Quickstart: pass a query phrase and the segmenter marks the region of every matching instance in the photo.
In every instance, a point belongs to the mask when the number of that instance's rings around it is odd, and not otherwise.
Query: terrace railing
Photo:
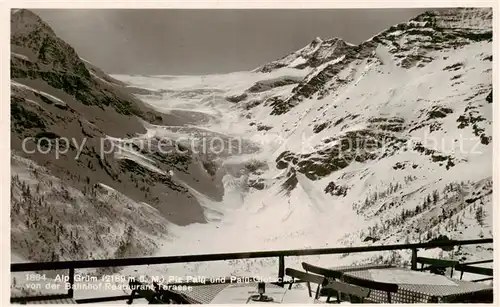
[[[12,297],[10,302],[20,302],[35,301],[47,299],[74,298],[74,293],[73,289],[75,272],[75,269],[132,266],[166,264],[195,262],[218,261],[257,258],[265,258],[278,257],[278,270],[277,275],[280,286],[283,286],[284,282],[285,268],[285,257],[291,257],[317,255],[373,252],[379,251],[412,250],[411,269],[417,270],[417,254],[419,249],[423,249],[493,243],[493,238],[487,238],[485,239],[436,241],[424,243],[367,246],[313,249],[291,250],[263,251],[209,254],[155,257],[128,258],[116,259],[90,260],[51,262],[25,263],[15,263],[11,264],[11,272],[37,271],[52,270],[69,270],[69,277],[67,281],[70,285],[67,294],[24,297]],[[75,300],[78,303],[90,303],[121,300],[126,300],[131,296],[127,295],[121,296],[101,297]]]

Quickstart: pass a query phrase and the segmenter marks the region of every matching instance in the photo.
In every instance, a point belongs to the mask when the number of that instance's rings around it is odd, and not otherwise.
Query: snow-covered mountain
[[[326,40],[316,39],[304,48],[249,72],[201,76],[114,76],[148,106],[170,118],[182,117],[184,124],[146,125],[147,132],[139,139],[182,138],[187,146],[200,135],[209,143],[216,140],[224,144],[219,152],[211,148],[203,155],[216,162],[207,167],[222,186],[220,198],[215,197],[184,177],[175,177],[202,206],[205,223],[190,224],[184,227],[169,223],[167,230],[175,239],[162,241],[155,254],[168,255],[219,252],[323,247],[431,241],[445,237],[453,239],[492,237],[492,9],[466,8],[424,13],[405,23],[395,25],[359,45],[351,45],[339,39]],[[164,273],[177,275],[276,274],[276,261],[266,259],[225,263],[183,264],[143,271],[154,275]],[[410,254],[390,252],[378,254],[308,257],[312,261],[329,265],[357,262],[409,262]],[[430,250],[425,253],[446,258],[466,260],[492,258],[492,248],[488,246],[469,246],[448,251]],[[152,156],[132,148],[128,151],[142,161]],[[163,173],[168,170],[160,164],[150,172]],[[134,274],[133,267],[124,273]],[[187,174],[199,176],[188,169]]]
[[[492,164],[491,145],[492,134],[491,9],[454,9],[443,12],[430,12],[420,15],[406,23],[396,25],[313,69],[300,83],[287,92],[272,96],[247,113],[262,125],[270,127],[269,132],[280,136],[281,144],[271,151],[276,172],[271,178],[264,175],[258,176],[275,186],[280,182],[282,188],[292,199],[304,186],[298,178],[299,173],[307,179],[307,185],[316,187],[315,196],[320,190],[330,204],[341,211],[352,209],[366,221],[358,239],[347,236],[349,242],[365,238],[366,234],[384,240],[407,240],[411,242],[431,238],[442,231],[444,220],[447,229],[464,215],[468,206],[491,213]],[[430,206],[426,198],[434,194],[437,198]],[[458,230],[452,236],[462,237],[464,230]]]
[[[158,140],[148,137],[146,144],[147,127],[154,125],[178,125],[186,122],[181,115],[171,116],[156,111],[135,97],[128,88],[79,56],[73,48],[59,38],[53,30],[35,14],[22,8],[11,14],[11,119],[12,191],[11,195],[12,251],[30,260],[65,259],[86,259],[90,257],[115,257],[127,228],[138,230],[133,239],[144,237],[144,246],[130,249],[130,254],[140,255],[149,253],[159,246],[158,239],[167,235],[166,226],[172,223],[183,225],[206,222],[202,207],[185,185],[216,200],[222,197],[221,181],[208,173],[207,168],[214,162],[185,151],[173,150],[167,155],[158,150]],[[121,203],[114,204],[101,198],[102,194]],[[172,143],[162,145],[174,147],[178,145]],[[124,218],[135,211],[133,218]],[[153,236],[156,240],[149,240],[147,236]]]
[[[453,9],[448,11],[428,12],[402,24],[396,25],[357,46],[349,46],[348,51],[314,65],[299,67],[290,64],[301,54],[313,54],[312,44],[294,53],[278,65],[274,62],[250,72],[205,76],[114,76],[127,83],[160,91],[169,90],[168,94],[141,96],[146,102],[166,112],[195,107],[192,111],[203,113],[211,118],[195,127],[250,142],[260,150],[226,157],[222,165],[227,170],[223,202],[205,202],[214,216],[212,223],[175,230],[184,240],[181,248],[173,242],[157,253],[164,254],[257,250],[416,242],[447,238],[460,239],[492,236],[492,88],[491,9]],[[255,260],[216,265],[212,263],[169,266],[167,273],[179,274],[256,273],[274,275],[276,263],[272,260]],[[409,261],[410,254],[392,252],[379,254],[309,257],[311,261],[328,265],[361,261]],[[492,248],[488,246],[469,246],[450,251],[432,250],[420,252],[438,257],[468,260],[491,258]]]

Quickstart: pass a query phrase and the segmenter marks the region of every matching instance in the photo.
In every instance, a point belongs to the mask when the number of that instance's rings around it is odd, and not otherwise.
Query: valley
[[[452,9],[445,12],[426,12],[407,22],[392,27],[357,46],[338,39],[316,39],[303,48],[252,71],[203,76],[143,75],[108,75],[80,57],[34,14],[24,9],[14,13],[12,43],[11,82],[11,232],[12,254],[27,261],[121,258],[134,256],[198,254],[425,242],[442,237],[453,240],[493,236],[492,73],[492,11],[487,9]],[[121,274],[213,276],[256,274],[262,276],[275,276],[276,260],[254,259],[247,261],[185,264],[122,269]],[[74,159],[77,147],[58,160],[53,155],[31,154],[22,151],[25,137],[52,139],[59,137],[88,139],[78,159]],[[288,265],[297,266],[306,259],[319,264],[388,263],[409,264],[411,254],[389,252],[372,254],[306,257]],[[439,249],[424,251],[430,256],[471,261],[493,257],[492,249],[472,246],[448,251]],[[103,154],[102,139],[115,149]]]

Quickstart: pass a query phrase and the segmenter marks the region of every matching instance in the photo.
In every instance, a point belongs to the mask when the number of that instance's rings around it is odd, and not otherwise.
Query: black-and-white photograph
[[[493,117],[493,16],[497,3],[490,7],[224,8],[91,8],[82,8],[11,8],[10,20],[10,302],[14,304],[228,304],[425,303],[493,303],[494,234],[493,173]]]

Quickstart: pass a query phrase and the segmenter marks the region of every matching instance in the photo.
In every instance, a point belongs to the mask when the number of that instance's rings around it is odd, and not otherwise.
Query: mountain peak
[[[55,34],[51,27],[41,19],[38,15],[27,9],[13,9],[11,12],[11,37],[15,37],[20,35],[24,35],[33,31],[37,30],[41,30],[48,33],[55,36]]]
[[[30,10],[28,9],[20,8],[22,9],[13,9],[11,10],[11,14],[12,16],[16,15],[18,16],[20,15],[25,16],[29,16],[40,19],[37,15]]]
[[[48,71],[56,71],[80,75],[86,78],[90,76],[83,63],[80,59],[75,50],[68,44],[59,38],[50,26],[45,22],[36,14],[29,10],[25,9],[19,9],[11,12],[11,51],[25,56],[30,59],[30,62],[40,65],[39,70]],[[16,67],[23,64],[15,62]]]
[[[353,45],[345,43],[345,41],[340,38],[336,37],[326,40],[321,39],[320,37],[317,37],[309,43],[309,44],[298,50],[289,54],[286,56],[277,60],[264,65],[253,71],[260,72],[269,72],[273,70],[285,67],[303,69],[307,67],[312,68],[339,57],[345,54]]]
[[[319,44],[323,42],[323,41],[320,37],[316,37],[311,43],[312,44]]]

